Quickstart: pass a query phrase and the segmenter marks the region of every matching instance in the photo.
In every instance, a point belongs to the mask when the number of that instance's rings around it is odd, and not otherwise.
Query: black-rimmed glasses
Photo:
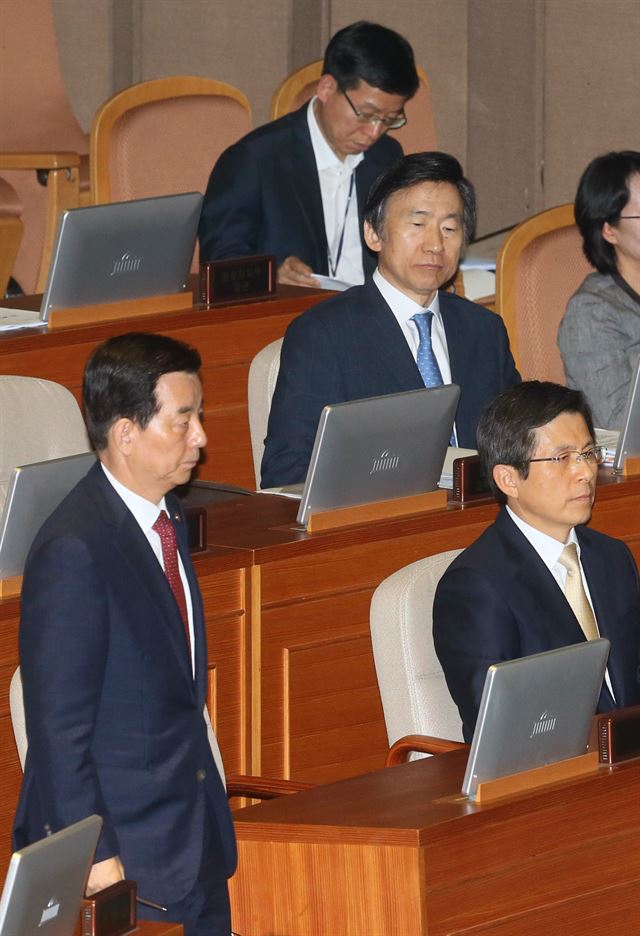
[[[363,113],[356,108],[346,91],[342,90],[342,93],[346,99],[358,121],[362,123],[371,124],[381,123],[387,129],[399,129],[407,123],[407,118],[404,112],[396,116],[390,116],[384,117],[374,114]]]

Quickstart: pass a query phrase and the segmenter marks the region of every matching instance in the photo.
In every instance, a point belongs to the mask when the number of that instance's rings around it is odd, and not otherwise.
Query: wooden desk
[[[247,381],[250,362],[260,349],[283,335],[289,322],[307,308],[327,298],[326,292],[302,288],[282,286],[274,297],[250,303],[226,305],[208,309],[198,305],[180,312],[158,314],[150,318],[129,319],[117,322],[49,330],[44,328],[0,333],[0,373],[49,379],[67,386],[80,402],[82,374],[87,357],[95,346],[113,335],[134,331],[156,331],[194,345],[201,354],[205,412],[205,426],[208,436],[206,460],[198,469],[201,478],[255,489],[255,482],[247,414]],[[29,297],[9,304],[37,308],[41,297]]]
[[[459,796],[467,753],[456,752],[355,778],[243,810],[236,815],[240,868],[230,883],[234,924],[244,936],[312,936],[348,933],[352,936],[450,936],[538,936],[542,933],[611,936],[637,932],[637,908],[640,879],[640,811],[638,807],[640,764],[638,760],[542,791],[480,807]]]

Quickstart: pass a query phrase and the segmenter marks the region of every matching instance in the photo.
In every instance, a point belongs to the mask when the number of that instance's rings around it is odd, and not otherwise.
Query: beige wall
[[[596,152],[625,147],[640,149],[638,122],[638,65],[640,42],[640,2],[636,0],[398,0],[392,5],[383,0],[52,0],[65,80],[78,118],[86,129],[97,106],[110,93],[132,82],[174,73],[203,74],[233,83],[248,93],[256,125],[266,120],[272,91],[290,70],[320,56],[328,37],[339,27],[360,18],[376,20],[401,31],[413,44],[417,59],[430,76],[439,146],[459,156],[478,189],[481,233],[503,228],[544,207],[572,199],[581,169]]]

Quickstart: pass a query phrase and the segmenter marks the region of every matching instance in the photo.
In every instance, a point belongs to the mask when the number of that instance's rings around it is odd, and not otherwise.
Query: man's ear
[[[130,419],[124,417],[117,420],[111,426],[108,433],[109,446],[112,446],[122,454],[127,455],[131,450],[137,428],[136,424]]]
[[[336,93],[338,90],[338,85],[336,80],[331,74],[323,74],[319,80],[316,89],[316,94],[318,98],[322,103],[326,103],[329,97]]]
[[[609,243],[613,245],[617,244],[619,240],[619,234],[617,228],[612,225],[608,222],[604,222],[602,228],[602,235],[605,240]]]
[[[374,252],[380,252],[381,248],[381,238],[374,230],[369,222],[365,221],[364,224],[364,237],[366,245]]]
[[[493,480],[500,491],[508,498],[518,499],[518,496],[520,476],[518,470],[512,466],[503,464],[499,464],[493,467]]]

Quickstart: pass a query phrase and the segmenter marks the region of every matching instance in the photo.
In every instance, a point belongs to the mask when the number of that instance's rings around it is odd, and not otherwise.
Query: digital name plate
[[[250,300],[272,295],[276,288],[276,275],[275,256],[254,256],[207,262],[201,264],[200,273],[200,301],[208,306],[235,300]]]

